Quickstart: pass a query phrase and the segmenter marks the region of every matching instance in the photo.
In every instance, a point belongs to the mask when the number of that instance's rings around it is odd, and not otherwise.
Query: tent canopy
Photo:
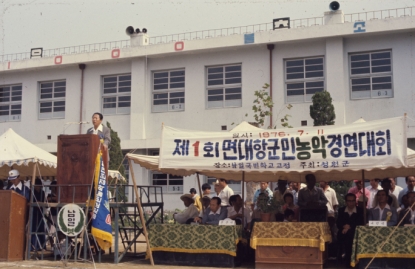
[[[34,145],[17,134],[10,128],[0,136],[0,178],[8,178],[8,173],[12,168],[17,169],[22,177],[31,176],[33,175],[34,165],[38,164],[38,168],[36,170],[36,174],[43,176],[55,176],[57,169],[57,157],[42,149]]]
[[[189,169],[171,169],[159,168],[158,164],[159,156],[151,156],[132,154],[127,154],[127,158],[131,159],[135,163],[149,170],[180,176],[190,176],[198,172],[202,175],[205,175],[211,177],[240,181],[242,180],[242,171],[234,171],[236,172],[225,170],[221,171],[215,170],[200,170],[200,171]],[[245,181],[259,182],[264,181],[268,182],[277,181],[280,179],[297,182],[305,182],[305,175],[311,172],[305,172],[301,173],[295,172],[285,172],[281,171],[273,172],[269,172],[247,171],[245,174]],[[369,171],[364,171],[364,175],[366,179],[404,176],[415,175],[415,167],[402,167],[398,168],[373,169]],[[349,171],[321,171],[313,172],[318,181],[336,181],[360,179],[362,178],[362,171]],[[411,154],[412,161],[415,159],[415,151],[408,149]]]
[[[118,170],[108,170],[108,180],[114,180],[118,179],[118,182],[126,183],[126,180],[121,174]]]
[[[161,144],[160,157],[128,154],[128,158],[148,169],[175,175],[188,176],[197,172],[201,174],[213,177],[235,180],[242,180],[243,172],[246,181],[274,181],[281,179],[299,182],[304,182],[305,175],[309,173],[316,174],[317,180],[334,181],[361,179],[363,170],[365,178],[378,178],[415,175],[415,152],[406,148],[406,128],[405,117],[366,122],[362,119],[350,125],[310,127],[303,128],[278,130],[266,130],[255,127],[246,122],[242,123],[229,132],[210,132],[185,130],[164,126]],[[225,160],[225,153],[240,159],[247,155],[248,150],[264,148],[265,155],[269,151],[270,141],[276,141],[278,137],[280,144],[273,145],[280,150],[278,154],[279,163],[273,164],[272,170],[268,165],[272,162],[255,160],[255,156],[248,161],[243,160],[242,164]],[[297,157],[283,163],[290,163],[285,166],[281,165],[283,146],[292,146],[292,150],[285,152]],[[316,145],[321,144],[325,140],[325,148],[327,159],[322,157],[321,151],[312,151],[311,146],[316,150]],[[308,153],[301,155],[297,152],[302,143],[308,143]],[[336,144],[332,141],[338,137],[337,151],[328,151]],[[308,160],[303,162],[298,160],[300,156],[308,156]],[[337,160],[337,167],[331,164]],[[344,165],[347,160],[352,165]]]

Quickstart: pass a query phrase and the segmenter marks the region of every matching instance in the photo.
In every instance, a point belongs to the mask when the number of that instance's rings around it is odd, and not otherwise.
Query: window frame
[[[234,63],[232,64],[227,64],[207,66],[205,68],[205,105],[206,109],[219,109],[234,108],[238,108],[243,106],[243,90],[242,85],[243,85],[242,81],[243,75],[243,67],[242,63]],[[209,68],[217,68],[222,67],[223,80],[225,83],[226,76],[226,72],[225,67],[240,66],[240,83],[234,83],[226,84],[226,83],[218,85],[213,85],[209,86]],[[209,107],[209,102],[216,102],[214,101],[209,101],[209,90],[219,90],[221,89],[223,90],[222,94],[222,107],[215,106]],[[227,106],[226,103],[227,100],[225,98],[227,94],[225,89],[235,89],[240,87],[240,93],[229,93],[228,95],[232,95],[240,94],[241,99],[229,99],[232,100],[240,100],[240,105],[231,105]]]
[[[394,91],[393,68],[393,56],[392,49],[383,49],[381,50],[377,50],[360,52],[356,52],[348,53],[348,60],[349,88],[349,92],[350,100],[362,100],[377,99],[390,98],[394,98]],[[380,72],[372,73],[372,59],[371,54],[381,53],[384,52],[390,52],[390,67],[391,71],[385,72]],[[358,74],[352,74],[352,62],[351,60],[352,56],[360,55],[364,55],[369,54],[370,56],[369,61],[369,65],[370,73]],[[353,88],[352,79],[360,79],[366,78],[370,78],[370,97],[353,97],[352,94],[352,86]],[[374,96],[373,93],[375,91],[384,91],[384,89],[380,90],[373,90],[373,78],[389,77],[388,76],[392,77],[390,82],[391,86],[391,96]]]
[[[326,91],[326,70],[325,55],[319,55],[317,56],[311,56],[294,58],[290,58],[284,59],[283,63],[284,75],[284,86],[285,104],[293,104],[310,103],[312,102],[311,97],[308,101],[306,92],[307,88],[306,83],[319,82],[323,82],[323,91]],[[306,65],[305,61],[313,59],[319,59],[322,58],[322,63],[323,67],[321,71],[323,72],[323,76],[319,77],[305,78],[305,74],[307,73],[305,69]],[[287,79],[287,62],[296,60],[302,60],[304,69],[303,72],[304,75],[303,78]],[[303,95],[303,101],[288,101],[288,84],[299,84],[303,82],[303,87],[304,91]]]
[[[0,88],[10,87],[9,94],[9,101],[0,102],[0,107],[3,106],[8,106],[8,115],[6,120],[5,117],[7,115],[0,115],[0,122],[16,122],[21,121],[22,111],[23,91],[23,84],[21,83],[14,83],[12,84],[0,85]],[[13,95],[13,87],[18,87],[16,86],[20,86],[20,100],[16,101],[12,101]],[[12,112],[14,110],[19,110],[15,108],[13,110],[12,106],[17,106],[15,105],[20,105],[20,114],[17,114],[13,115]],[[14,118],[14,117],[18,117],[19,118]],[[1,111],[5,111],[7,110],[3,110]]]
[[[66,115],[66,101],[67,83],[66,79],[54,79],[56,80],[40,81],[38,83],[38,119],[40,120],[61,119],[65,119]],[[56,97],[52,96],[51,98],[42,98],[42,88],[41,84],[51,83],[53,84],[52,88],[52,92],[53,96],[56,92],[55,91],[55,87],[56,89],[55,83],[59,83],[61,82],[65,82],[65,86],[64,96],[62,97]],[[42,107],[41,103],[49,103],[47,102],[52,102],[52,107],[51,105],[52,111],[50,112],[41,112]],[[64,107],[63,111],[54,111],[55,107],[62,107],[60,106],[55,106],[55,102],[61,102],[63,101],[64,103]],[[50,117],[46,117],[46,113],[51,115]],[[44,117],[41,117],[42,113],[44,113]],[[48,107],[43,107],[43,109],[47,108]],[[43,94],[47,94],[48,93],[43,93]],[[64,113],[59,113],[59,112],[63,112]]]
[[[160,70],[152,71],[151,74],[151,113],[157,113],[176,112],[185,111],[186,93],[186,72],[185,68],[174,68],[176,69]],[[161,78],[155,78],[156,74],[164,73],[167,72],[168,74],[167,78],[168,82],[167,81],[168,89],[161,89],[155,90],[155,79],[163,79]],[[156,110],[155,108],[158,106],[161,108],[161,105],[153,105],[155,100],[154,97],[155,94],[167,94],[167,110]],[[171,88],[171,82],[172,84],[171,77],[172,79],[171,73],[176,72],[180,72],[182,71],[184,72],[183,77],[183,87]],[[170,103],[172,99],[183,99],[183,102],[179,102],[177,105],[178,107],[176,108],[176,104]],[[172,98],[171,95],[175,93],[183,93],[183,96],[181,97]],[[179,78],[182,76],[172,76],[175,78]],[[180,83],[180,81],[177,82]]]
[[[103,115],[127,115],[131,113],[131,96],[132,88],[131,90],[132,84],[132,73],[123,73],[119,74],[103,75],[101,77],[101,110]],[[113,82],[104,82],[105,78],[109,78],[111,77],[115,77],[117,78],[115,87],[116,91],[115,93],[105,93],[105,83],[115,83]],[[129,88],[130,86],[130,91],[122,92],[119,91],[120,86],[119,83],[120,82],[119,77],[123,77],[121,76],[130,76],[130,80],[129,81],[130,83]],[[105,108],[104,105],[109,103],[110,102],[105,103],[105,98],[116,98],[115,103],[115,109],[115,113],[111,113],[107,111],[110,109],[114,109],[114,108]],[[122,97],[126,97],[128,96],[129,97],[129,107],[125,106],[126,107],[120,107],[119,105],[120,101],[119,98]],[[128,102],[128,101],[124,101],[124,103]]]

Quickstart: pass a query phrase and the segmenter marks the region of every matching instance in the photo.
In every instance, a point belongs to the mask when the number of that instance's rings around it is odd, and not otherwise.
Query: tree
[[[265,82],[263,88],[254,92],[255,100],[254,98],[252,110],[254,114],[253,116],[255,121],[249,123],[257,127],[263,127],[266,123],[266,119],[272,115],[272,111],[271,111],[274,106],[274,104],[267,90],[271,86]],[[279,116],[287,109],[289,110],[293,107],[290,103],[279,110],[276,116],[276,122],[269,125],[268,123],[267,129],[276,129],[278,126],[277,122],[280,121],[282,127],[292,128],[289,123],[288,120],[291,115],[287,114],[281,117]],[[252,202],[254,194],[259,187],[259,183],[255,182],[246,182],[246,201]],[[248,113],[244,116],[248,117]]]
[[[322,92],[318,92],[313,95],[312,100],[313,104],[310,107],[310,115],[314,120],[314,126],[334,125],[335,121],[335,112],[334,107],[332,103],[332,99],[329,92],[325,91]],[[345,196],[351,186],[351,182],[343,181],[339,182],[329,182],[330,187],[334,189],[339,203],[339,207],[345,206]]]
[[[310,115],[312,119],[313,117],[314,122],[314,126],[334,125],[336,116],[335,115],[334,107],[332,103],[332,99],[329,92],[325,91],[321,92],[318,92],[313,95],[312,100],[313,104],[310,107]]]
[[[111,142],[109,146],[109,155],[110,159],[109,164],[109,170],[118,170],[122,176],[124,176],[125,170],[123,164],[122,166],[123,158],[123,154],[121,148],[120,142],[121,142],[117,132],[114,131],[111,127],[110,123],[108,121],[107,123],[107,127],[110,128],[111,134]]]
[[[124,157],[121,148],[120,142],[121,142],[117,132],[112,129],[110,124],[107,120],[107,127],[110,128],[111,142],[109,146],[109,155],[110,159],[109,164],[109,170],[118,170],[123,177],[125,177],[125,169],[123,165],[122,165]],[[125,188],[122,184],[122,182],[117,182],[118,188],[117,193],[114,193],[116,189],[114,186],[108,186],[114,198],[115,195],[117,201],[127,201],[127,198],[125,194]],[[109,182],[109,185],[111,185],[115,183],[115,182]]]
[[[270,86],[269,84],[265,83],[262,89],[258,90],[254,92],[255,99],[253,102],[254,104],[252,108],[254,115],[255,122],[250,123],[258,127],[264,126],[267,118],[273,115],[271,111],[274,106],[274,104],[267,90]],[[286,114],[280,118],[281,126],[291,128],[293,127],[289,125],[288,119],[292,115]],[[278,119],[281,113],[286,109],[290,110],[293,105],[289,104],[280,109],[275,117]],[[277,124],[267,125],[267,129],[275,129],[279,126]],[[244,115],[248,117],[248,114]]]

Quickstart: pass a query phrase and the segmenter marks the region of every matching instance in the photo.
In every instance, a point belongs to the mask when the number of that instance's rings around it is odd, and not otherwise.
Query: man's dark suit
[[[353,213],[350,215],[345,211],[346,207],[343,207],[338,210],[338,216],[337,223],[338,233],[337,237],[340,250],[344,246],[345,254],[345,258],[346,264],[350,264],[351,255],[354,235],[355,234],[356,226],[364,225],[363,213],[363,209],[359,207],[356,207],[356,213]],[[344,224],[345,226],[347,223],[351,228],[344,234],[342,233]]]
[[[409,212],[407,211],[411,211],[410,208],[406,208],[408,209],[402,210],[400,211],[399,215],[399,219],[398,224],[407,212],[409,213],[406,216],[402,222],[401,222],[400,226],[402,226],[406,224],[412,224],[411,219],[411,212]]]
[[[104,144],[108,147],[111,141],[110,129],[107,127],[103,125],[101,126],[103,127],[102,132],[98,130],[98,135],[100,139],[104,139]],[[94,127],[92,127],[87,130],[87,134],[93,134],[94,132]]]

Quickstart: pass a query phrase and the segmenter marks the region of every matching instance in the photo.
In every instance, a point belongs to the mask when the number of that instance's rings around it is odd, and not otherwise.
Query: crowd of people
[[[404,188],[397,186],[394,178],[370,179],[370,186],[364,188],[361,180],[354,180],[355,186],[351,187],[345,197],[345,206],[340,208],[335,190],[331,188],[328,182],[319,180],[319,187],[316,186],[317,180],[313,174],[307,174],[305,185],[284,180],[278,180],[277,187],[273,192],[269,187],[268,182],[260,182],[260,188],[254,192],[252,203],[245,203],[239,195],[235,195],[225,179],[220,179],[215,183],[213,194],[209,184],[202,184],[202,197],[197,196],[196,191],[193,187],[189,193],[180,197],[187,209],[174,215],[176,222],[183,224],[199,223],[204,224],[218,225],[219,221],[227,218],[235,220],[236,224],[241,224],[249,232],[252,228],[254,223],[261,220],[261,208],[260,203],[273,204],[278,205],[272,213],[271,221],[290,222],[302,221],[317,222],[327,222],[331,230],[333,240],[336,244],[338,258],[343,260],[346,264],[350,264],[350,260],[354,235],[357,225],[368,225],[368,221],[385,221],[387,226],[404,225],[415,225],[415,176],[409,176],[405,178],[408,187]]]

